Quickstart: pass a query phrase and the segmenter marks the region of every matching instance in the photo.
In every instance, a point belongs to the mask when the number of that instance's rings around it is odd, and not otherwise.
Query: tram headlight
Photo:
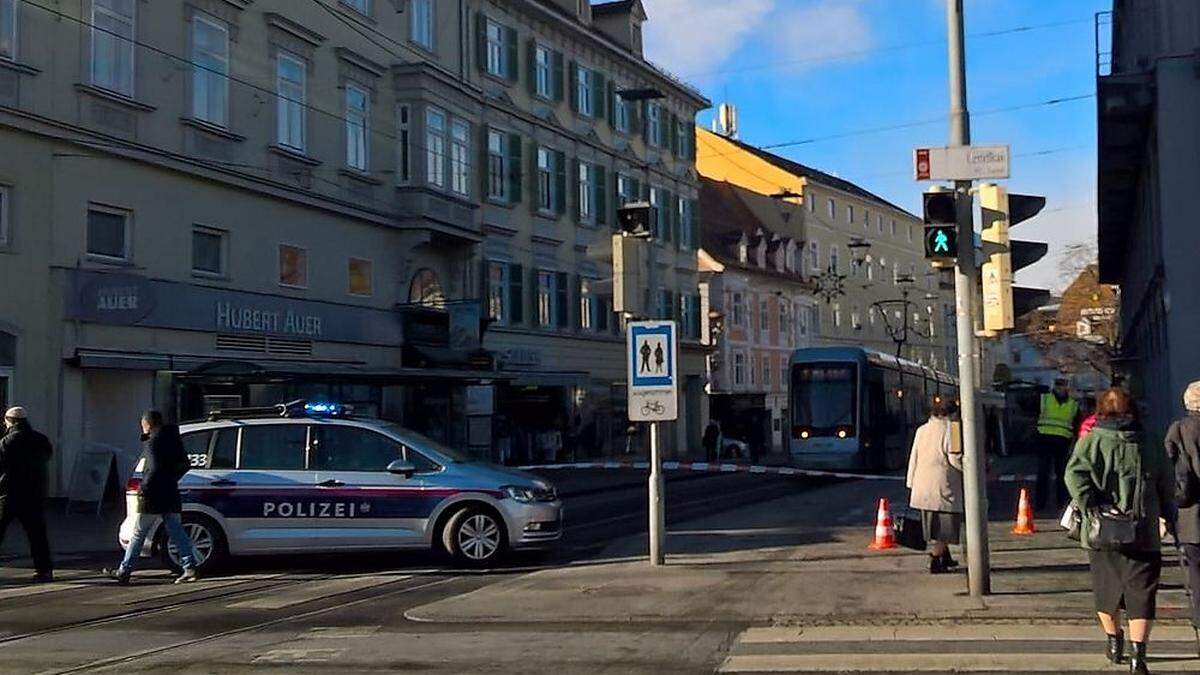
[[[799,426],[795,426],[793,429],[793,436],[802,440],[807,440],[811,435],[809,430],[803,427]]]
[[[843,439],[847,438],[848,434],[847,430],[843,428],[837,430],[836,434],[839,439]]]

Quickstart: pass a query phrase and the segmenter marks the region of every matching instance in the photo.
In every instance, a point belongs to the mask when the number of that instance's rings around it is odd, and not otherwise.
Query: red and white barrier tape
[[[728,463],[663,461],[663,469],[670,471],[691,471],[715,473],[745,473],[790,476],[788,475],[868,480],[892,481],[905,480],[903,475],[878,475],[816,470],[782,466],[751,465]],[[629,462],[615,461],[605,462],[584,462],[528,465],[517,467],[522,470],[553,470],[606,469],[610,470],[631,469],[649,470],[650,462],[642,461]],[[992,479],[997,482],[1028,482],[1036,479],[1035,475],[1002,474]]]

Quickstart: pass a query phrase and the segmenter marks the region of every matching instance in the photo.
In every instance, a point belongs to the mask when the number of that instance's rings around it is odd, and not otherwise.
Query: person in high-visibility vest
[[[1051,492],[1056,494],[1055,506],[1063,505],[1067,502],[1068,496],[1063,478],[1079,425],[1079,403],[1072,398],[1067,379],[1060,378],[1055,380],[1052,391],[1041,395],[1039,416],[1037,425],[1038,437],[1038,466],[1036,492],[1037,509],[1045,509]],[[1053,470],[1055,485],[1051,488],[1051,474]]]

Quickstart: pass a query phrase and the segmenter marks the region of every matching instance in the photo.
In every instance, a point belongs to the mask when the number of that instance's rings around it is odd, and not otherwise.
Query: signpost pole
[[[649,546],[651,566],[661,566],[665,564],[664,540],[665,536],[665,516],[663,498],[664,487],[662,469],[662,460],[659,443],[658,428],[658,422],[651,422],[649,426],[650,440],[649,515]]]

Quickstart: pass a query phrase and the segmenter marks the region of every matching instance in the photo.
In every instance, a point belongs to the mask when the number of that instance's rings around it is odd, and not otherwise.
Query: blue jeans
[[[181,566],[186,569],[194,567],[195,563],[195,553],[190,539],[182,526],[180,513],[161,514],[141,514],[136,525],[128,547],[120,566],[120,570],[124,572],[132,572],[141,553],[146,538],[157,519],[161,517],[167,532],[169,540],[176,548]]]

